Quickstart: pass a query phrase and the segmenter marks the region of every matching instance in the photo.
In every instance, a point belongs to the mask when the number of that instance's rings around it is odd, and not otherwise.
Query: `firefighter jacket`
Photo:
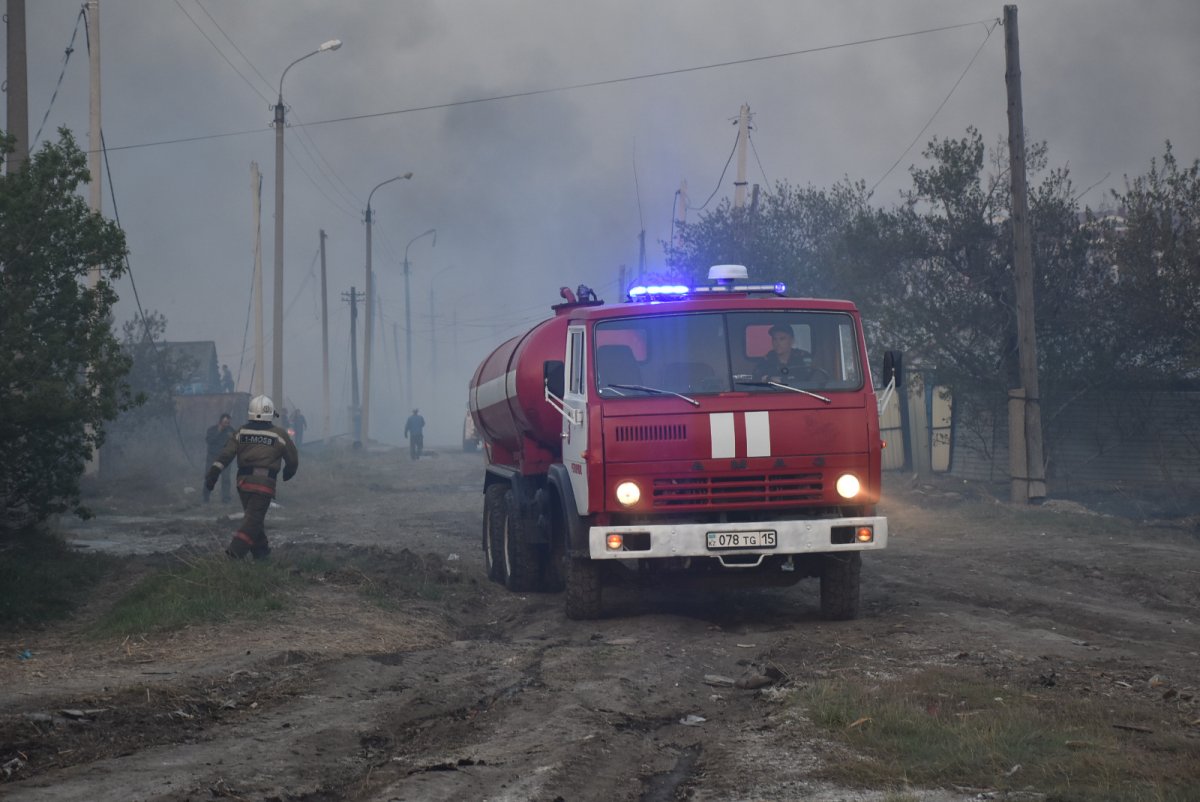
[[[238,463],[237,474],[238,490],[275,496],[276,480],[282,464],[282,478],[285,482],[294,475],[299,465],[298,449],[284,429],[274,426],[268,421],[247,421],[226,444],[214,463],[209,468],[205,479],[207,486],[212,486],[222,470],[236,458]]]

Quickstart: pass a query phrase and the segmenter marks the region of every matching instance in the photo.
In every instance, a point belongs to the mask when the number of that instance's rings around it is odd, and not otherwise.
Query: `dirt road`
[[[11,800],[490,800],[884,800],[888,789],[842,789],[813,779],[831,749],[788,690],[845,671],[875,683],[933,666],[974,666],[1012,685],[1133,701],[1184,732],[1200,715],[1200,536],[1194,522],[1130,521],[1099,516],[1068,502],[1024,510],[970,494],[971,488],[918,486],[890,475],[883,511],[891,521],[890,547],[863,560],[863,617],[843,624],[820,621],[815,579],[786,590],[710,594],[621,589],[606,594],[606,615],[596,622],[568,621],[559,595],[511,594],[485,579],[479,546],[482,457],[445,450],[416,463],[397,451],[309,459],[268,519],[276,560],[335,554],[354,559],[355,570],[311,570],[296,606],[255,627],[230,623],[108,642],[87,638],[88,620],[104,607],[101,599],[81,618],[43,632],[9,633],[0,639],[0,795]],[[149,502],[129,489],[93,500],[100,518],[71,532],[81,546],[135,554],[120,581],[127,585],[146,565],[184,558],[180,548],[220,550],[232,527],[179,486]],[[908,790],[921,800],[979,799],[980,789]]]

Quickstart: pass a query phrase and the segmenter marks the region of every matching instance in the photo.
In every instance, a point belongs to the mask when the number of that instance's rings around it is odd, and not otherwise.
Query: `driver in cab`
[[[808,381],[814,378],[815,373],[812,356],[809,352],[794,347],[794,334],[791,326],[781,323],[775,323],[769,330],[772,341],[771,350],[756,363],[754,370],[755,379],[761,381],[776,381],[787,384],[789,380]]]

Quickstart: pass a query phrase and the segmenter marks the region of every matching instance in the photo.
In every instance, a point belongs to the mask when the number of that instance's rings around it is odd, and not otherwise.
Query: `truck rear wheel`
[[[563,561],[565,577],[565,609],[567,617],[573,620],[589,620],[599,618],[602,610],[602,594],[601,565],[596,561],[584,558],[564,556]]]
[[[538,546],[530,543],[528,528],[533,524],[522,515],[514,492],[510,489],[505,492],[505,513],[502,537],[503,551],[503,581],[507,589],[518,592],[539,590],[541,568],[541,554]]]
[[[500,582],[504,579],[503,558],[503,544],[506,509],[505,494],[508,488],[503,484],[491,484],[485,491],[482,544],[488,578],[493,581]]]
[[[861,557],[859,552],[843,552],[823,555],[820,579],[820,601],[822,618],[829,620],[850,620],[856,618],[859,612]]]

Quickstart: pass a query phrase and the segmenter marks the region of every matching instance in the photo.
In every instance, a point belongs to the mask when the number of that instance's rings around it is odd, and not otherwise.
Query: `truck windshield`
[[[593,345],[596,385],[601,395],[608,397],[674,393],[695,396],[736,390],[757,393],[779,393],[794,388],[828,393],[861,390],[863,381],[856,328],[850,315],[832,312],[772,311],[653,315],[607,320],[596,323]]]

